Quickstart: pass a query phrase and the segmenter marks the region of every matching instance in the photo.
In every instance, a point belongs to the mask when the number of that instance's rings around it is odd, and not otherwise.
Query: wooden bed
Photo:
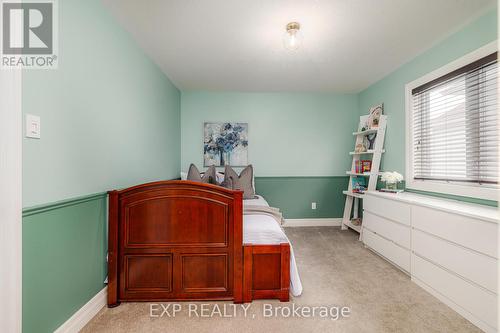
[[[176,301],[199,300],[230,300],[239,303],[265,298],[289,301],[290,267],[290,247],[288,243],[273,245],[261,245],[243,244],[243,209],[242,192],[229,190],[219,186],[187,181],[162,181],[135,186],[121,191],[109,191],[108,288],[108,307],[118,306],[122,301]]]

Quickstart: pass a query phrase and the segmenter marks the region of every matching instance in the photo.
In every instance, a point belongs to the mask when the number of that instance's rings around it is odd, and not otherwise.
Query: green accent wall
[[[405,175],[405,85],[481,47],[497,39],[497,9],[495,8],[428,50],[424,52],[382,79],[359,93],[359,115],[367,114],[370,107],[379,103],[384,102],[384,113],[388,115],[388,122],[385,140],[386,152],[382,159],[382,170],[395,171]]]
[[[358,122],[357,115],[358,111],[357,96],[353,94],[299,93],[248,93],[226,92],[198,92],[182,91],[181,108],[181,168],[186,171],[190,163],[195,163],[199,168],[203,167],[203,122],[215,122],[236,121],[248,123],[249,149],[249,163],[253,164],[256,176],[263,177],[318,176],[345,176],[345,172],[350,168],[351,161],[348,152],[353,149],[353,138],[352,133],[357,127]]]
[[[23,138],[23,207],[31,206],[156,180],[178,177],[180,156],[180,92],[140,48],[126,31],[122,29],[99,0],[59,0],[59,68],[55,70],[24,70],[23,75],[23,114],[41,115],[41,140]]]
[[[106,231],[107,196],[103,193],[80,198],[24,209],[23,216],[23,333],[48,333],[54,331],[102,289],[106,275],[106,254],[107,250]]]
[[[343,213],[345,198],[342,191],[347,189],[349,177],[345,176],[336,176],[332,177],[256,177],[255,182],[256,192],[265,197],[271,206],[280,208],[285,218],[289,219],[308,218],[338,218],[342,217]],[[311,209],[311,202],[317,202],[317,207],[316,211]]]

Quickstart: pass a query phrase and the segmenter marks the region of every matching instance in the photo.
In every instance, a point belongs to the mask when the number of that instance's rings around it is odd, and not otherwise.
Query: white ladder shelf
[[[352,181],[354,177],[368,177],[368,185],[366,191],[374,191],[376,188],[380,170],[380,163],[382,155],[385,151],[383,148],[387,121],[387,115],[381,115],[379,121],[379,126],[374,129],[370,129],[362,130],[366,123],[369,116],[365,115],[360,117],[360,122],[357,131],[353,133],[355,140],[355,147],[359,144],[363,143],[365,136],[376,133],[375,143],[374,141],[373,149],[362,152],[358,152],[354,151],[349,153],[352,157],[351,170],[346,172],[349,177],[349,182],[348,189],[342,192],[346,195],[345,205],[341,228],[343,230],[350,228],[360,233],[360,241],[362,238],[362,224],[358,226],[351,223],[351,210],[354,218],[358,218],[359,200],[363,198],[365,194],[352,192],[353,188]],[[360,160],[362,156],[370,156],[372,157],[371,170],[367,173],[355,172],[356,161]]]

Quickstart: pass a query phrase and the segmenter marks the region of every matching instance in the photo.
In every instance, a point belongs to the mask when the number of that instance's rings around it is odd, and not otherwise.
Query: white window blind
[[[413,139],[413,178],[419,180],[436,180],[452,182],[464,182],[480,184],[496,184],[498,180],[498,133],[499,129],[497,117],[497,52],[470,64],[412,90]]]

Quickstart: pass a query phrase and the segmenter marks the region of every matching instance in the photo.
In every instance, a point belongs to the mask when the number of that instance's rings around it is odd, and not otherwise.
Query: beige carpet
[[[173,317],[150,318],[150,306],[146,303],[124,303],[117,308],[109,309],[105,308],[84,328],[83,332],[235,332],[409,332],[480,332],[478,329],[445,305],[410,281],[409,277],[364,247],[357,239],[357,234],[351,231],[342,231],[338,228],[326,227],[309,227],[307,228],[288,228],[286,231],[293,245],[304,289],[303,296],[291,300],[298,305],[307,306],[349,306],[351,311],[350,317],[335,321],[328,318],[264,318],[262,311],[264,303],[270,303],[274,306],[291,306],[290,303],[259,301],[253,302],[246,319],[241,311],[237,312],[239,316],[232,318],[213,317],[203,318],[189,317],[186,303],[182,304],[185,309]],[[219,302],[221,309],[223,305],[230,306],[230,302]],[[201,307],[197,311],[201,315]]]

